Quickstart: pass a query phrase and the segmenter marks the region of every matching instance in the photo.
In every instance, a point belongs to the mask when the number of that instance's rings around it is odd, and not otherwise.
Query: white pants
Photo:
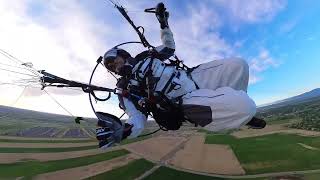
[[[218,131],[236,129],[250,121],[256,112],[256,106],[253,100],[246,94],[249,76],[249,68],[247,62],[241,59],[234,58],[230,59],[216,60],[202,64],[191,73],[192,78],[196,82],[200,89],[194,91],[184,96],[183,97],[183,105],[188,107],[187,109],[191,109],[188,116],[192,117],[200,118],[199,122],[204,126],[204,128],[210,131]],[[189,113],[186,113],[187,118]]]

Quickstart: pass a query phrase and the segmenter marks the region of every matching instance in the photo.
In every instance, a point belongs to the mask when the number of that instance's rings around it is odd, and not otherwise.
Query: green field
[[[119,168],[100,174],[99,175],[88,178],[88,180],[107,180],[105,179],[112,180],[131,180],[140,176],[146,171],[150,169],[154,166],[154,164],[144,159],[140,159],[128,163],[128,164]]]
[[[0,144],[1,142],[18,143],[70,143],[97,142],[97,145],[85,146],[76,147],[46,148],[26,148],[6,147],[0,147],[0,153],[40,153],[61,152],[79,151],[83,150],[96,149],[98,148],[98,141],[96,140],[24,140],[4,139],[0,139]],[[126,139],[121,142],[120,145],[123,145],[140,141],[141,141],[149,138],[153,136],[146,136],[137,138],[130,139]]]
[[[171,168],[165,167],[163,167],[163,166],[159,168],[150,175],[143,179],[146,180],[232,180],[228,178],[211,177],[211,176],[200,175],[186,172],[176,170]],[[267,180],[270,178],[241,178],[241,179],[242,180]],[[239,177],[234,179],[240,179]]]
[[[152,137],[150,134],[149,136],[137,137],[138,138],[129,139],[125,139],[122,141],[121,141],[120,145],[123,145],[133,143],[135,142],[144,140]]]
[[[316,98],[311,100],[303,102],[284,105],[285,106],[274,105],[258,108],[258,113],[255,115],[266,120],[268,124],[292,124],[288,127],[307,130],[320,131],[320,98]]]
[[[25,140],[21,139],[0,139],[0,143],[85,143],[90,142],[94,142],[98,141],[94,139],[89,139],[83,140],[79,138],[79,140],[62,140],[58,139],[60,140],[55,139],[49,140],[44,140],[34,139],[36,140],[28,139]]]
[[[270,125],[285,124],[290,124],[298,122],[303,120],[300,118],[270,118],[268,119],[267,120],[267,124]]]
[[[21,130],[30,128],[36,126],[30,123],[20,123],[20,124],[13,122],[7,123],[9,122],[0,122],[0,133],[1,135],[6,134],[12,132],[17,132]]]
[[[98,147],[98,145],[94,145],[90,146],[86,146],[76,147],[56,148],[20,148],[2,147],[0,149],[0,153],[43,153],[58,152],[62,152],[77,151],[93,149],[97,149]]]
[[[205,143],[210,144],[226,144],[230,145],[247,174],[253,174],[288,171],[301,170],[320,169],[320,137],[305,137],[297,135],[287,134],[277,134],[237,139],[230,135],[221,135],[207,134]],[[318,149],[312,150],[301,146],[297,143],[301,143]]]
[[[304,179],[309,180],[319,180],[320,178],[320,173],[314,173],[310,174],[305,174],[303,175]]]
[[[162,166],[162,167],[159,168],[150,175],[145,178],[144,180],[183,180],[221,180],[224,178],[217,178],[206,176],[189,173],[181,171],[177,171],[177,170]]]
[[[69,119],[71,120],[60,120],[59,117],[56,119],[52,119],[52,116],[50,120],[49,120],[45,118],[41,119],[34,119],[30,117],[29,118],[19,117],[10,117],[0,118],[0,135],[4,135],[15,136],[19,133],[19,136],[29,136],[31,130],[29,129],[34,128],[53,128],[53,133],[52,131],[54,137],[60,137],[62,136],[64,131],[68,129],[79,129],[83,128],[90,129],[95,129],[95,126],[96,127],[94,122],[90,123],[75,124],[72,118]],[[33,137],[47,137],[41,133],[43,133],[44,132],[40,132],[37,134],[31,134],[33,135],[29,137],[35,136]],[[21,135],[22,131],[24,133],[26,133]]]
[[[25,176],[30,177],[40,174],[55,171],[71,168],[76,167],[83,166],[103,161],[107,160],[128,154],[129,152],[125,150],[115,150],[117,151],[113,151],[96,155],[89,156],[83,157],[51,161],[43,162],[35,161],[23,162],[8,164],[0,164],[0,178],[17,177]]]

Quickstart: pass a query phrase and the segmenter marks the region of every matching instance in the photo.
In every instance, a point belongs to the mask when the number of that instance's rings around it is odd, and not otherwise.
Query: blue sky
[[[319,55],[320,49],[319,43],[320,33],[320,24],[315,21],[320,17],[320,3],[317,1],[290,1],[282,11],[270,22],[266,24],[255,25],[254,30],[246,30],[247,34],[251,34],[253,38],[241,52],[245,56],[251,57],[256,48],[252,46],[248,44],[256,44],[265,47],[273,56],[280,65],[275,68],[271,68],[261,73],[260,72],[261,81],[251,84],[249,92],[253,98],[257,100],[268,101],[268,98],[282,98],[294,95],[319,87],[319,72],[318,68],[320,67]]]
[[[246,60],[250,67],[250,81],[248,93],[259,105],[271,102],[299,94],[319,87],[320,67],[319,53],[320,25],[317,21],[320,17],[320,2],[315,0],[300,1],[296,0],[287,1],[283,0],[249,0],[245,1],[235,0],[188,0],[165,0],[164,2],[170,12],[169,22],[175,38],[177,48],[176,53],[187,65],[192,66],[213,60],[238,56]],[[23,1],[0,1],[0,30],[0,48],[6,50],[22,60],[31,61],[37,69],[45,69],[49,72],[71,79],[87,82],[97,57],[101,55],[108,49],[119,43],[138,39],[136,34],[116,9],[108,1],[94,0],[47,1],[33,0]],[[10,105],[18,107],[65,114],[58,106],[50,101],[41,91],[34,88],[28,88],[24,90],[20,87],[13,88],[9,87],[0,87],[0,92],[7,95],[1,97],[0,103],[4,105]],[[143,9],[155,6],[160,1],[141,0],[137,1],[121,0],[115,1],[127,8],[129,14],[136,24],[144,26],[146,36],[153,45],[160,45],[159,25],[154,15],[143,13]],[[58,89],[48,89],[64,106],[69,107],[74,114],[88,114],[90,110],[86,94]],[[101,71],[99,83],[104,84],[115,83]],[[134,54],[144,49],[143,47],[129,46],[128,50]],[[21,92],[24,98],[15,103],[15,99]],[[109,109],[117,104],[114,98],[111,104],[106,105]],[[1,83],[10,75],[2,75]],[[0,63],[7,61],[1,56]],[[85,111],[78,109],[89,109]]]

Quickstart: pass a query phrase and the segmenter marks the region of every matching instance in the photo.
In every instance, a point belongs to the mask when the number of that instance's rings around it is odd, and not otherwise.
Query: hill
[[[270,123],[288,123],[288,126],[294,128],[310,130],[320,131],[320,98],[317,94],[319,90],[320,89],[306,93],[302,95],[287,99],[280,104],[276,104],[260,108],[259,107],[257,115],[261,117],[266,119]]]
[[[92,118],[85,118],[85,122],[79,125],[74,122],[75,117],[68,116],[41,112],[10,107],[4,106],[0,106],[0,135],[20,136],[27,137],[59,137],[86,138],[93,134],[95,129],[96,119]]]
[[[259,111],[267,110],[268,109],[282,107],[284,106],[297,104],[306,102],[313,101],[317,99],[319,99],[320,101],[320,88],[316,88],[308,92],[292,97],[278,101],[271,103],[265,106],[259,108]]]
[[[81,121],[81,125],[75,123],[75,117],[68,116],[64,115],[54,114],[29,110],[10,107],[0,105],[0,135],[18,136],[29,137],[59,137],[63,138],[67,137],[78,138],[86,138],[91,136],[95,137],[95,133],[97,118],[84,118],[84,121]],[[146,124],[146,132],[150,132],[155,130],[160,127],[153,121],[149,120]],[[122,122],[125,122],[125,119],[122,119]]]

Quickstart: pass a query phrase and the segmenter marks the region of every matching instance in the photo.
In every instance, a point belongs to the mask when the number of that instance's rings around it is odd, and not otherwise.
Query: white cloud
[[[37,69],[45,69],[49,72],[65,78],[87,82],[97,57],[103,54],[108,48],[125,41],[138,40],[138,37],[131,27],[115,9],[101,1],[94,1],[103,5],[103,20],[98,18],[93,11],[84,6],[84,2],[75,0],[67,1],[60,0],[54,1],[36,1],[27,0],[23,1],[0,1],[0,48],[5,50],[25,61],[31,61]],[[241,40],[234,44],[229,43],[220,35],[219,30],[226,24],[220,13],[212,4],[219,4],[233,20],[245,23],[251,23],[272,19],[285,5],[284,1],[269,0],[263,1],[232,1],[202,1],[189,4],[184,12],[171,10],[169,22],[174,35],[177,47],[176,52],[179,57],[185,61],[187,65],[192,66],[212,60],[236,55],[235,47],[242,47]],[[56,89],[49,89],[52,94],[75,114],[91,114],[86,94],[76,91]],[[38,110],[63,113],[54,103],[48,105],[48,98],[41,92],[31,88],[25,91],[26,97],[18,101],[17,106]],[[160,45],[159,25],[154,15],[148,15],[136,13],[129,13],[135,24],[144,26],[147,39],[154,45]],[[253,74],[250,82],[257,82],[262,79],[257,74],[274,65],[274,59],[266,52],[262,50],[260,56],[252,60],[251,67]],[[14,101],[23,88],[13,88],[0,86],[1,97],[0,103],[7,105]],[[146,1],[133,2],[129,1],[121,1],[129,9],[142,9],[155,6],[156,2]],[[98,84],[112,87],[114,80],[101,69],[94,82]],[[139,52],[144,48],[136,48],[136,46],[125,46],[134,54]],[[120,110],[115,110],[111,107],[117,107],[116,101],[105,106],[119,115]],[[1,82],[9,79],[8,75],[0,77]],[[0,63],[6,60],[1,56]],[[167,5],[170,11],[170,0]],[[39,8],[32,9],[35,5]]]
[[[221,20],[217,12],[212,9],[207,7],[205,3],[201,4],[197,5],[199,6],[194,7],[194,5],[188,7],[189,13],[190,18],[187,18],[190,22],[189,26],[192,33],[193,37],[199,37],[203,36],[209,32],[207,31],[211,31],[216,32],[217,30],[222,24]]]
[[[246,43],[247,39],[242,39],[240,40],[236,40],[234,44],[233,45],[234,48],[239,48],[244,47],[242,46]]]
[[[1,1],[0,4],[0,27],[1,31],[0,36],[0,48],[9,52],[24,61],[31,61],[37,69],[45,69],[49,72],[67,78],[87,82],[96,60],[98,56],[102,54],[115,40],[112,36],[104,37],[112,31],[109,27],[104,25],[94,17],[77,1],[48,1],[44,2],[40,1]],[[54,106],[54,102],[50,102],[39,89],[27,88],[23,96],[15,105],[19,107],[51,112],[67,113]],[[92,115],[88,101],[83,99],[83,93],[80,95],[78,91],[55,89],[50,92],[63,103],[70,104],[65,108],[75,108],[75,114]],[[6,105],[11,105],[19,95],[23,88],[12,86],[0,86],[1,96],[0,103]],[[35,4],[45,9],[30,15],[30,11],[38,11],[34,9],[29,10]],[[9,77],[17,77],[14,75],[6,74],[0,78],[1,82],[7,82]],[[1,63],[10,63],[7,58],[1,56]],[[85,97],[89,96],[85,93]]]
[[[262,80],[263,79],[259,74],[269,69],[270,68],[275,68],[279,66],[280,65],[280,61],[273,58],[270,54],[268,50],[264,48],[261,48],[258,55],[250,60],[249,65],[250,71],[250,75],[249,84],[254,84]]]
[[[276,14],[286,6],[286,1],[284,0],[248,0],[244,1],[238,0],[218,0],[217,3],[227,10],[230,14],[232,19],[234,19],[236,23],[237,22],[239,21],[247,23],[254,23],[262,21],[268,21],[272,19]]]
[[[316,40],[316,37],[314,36],[309,36],[306,38],[309,42],[310,41]]]
[[[292,31],[296,26],[298,22],[298,19],[293,19],[292,21],[292,19],[288,21],[280,26],[279,32],[282,34],[288,33]]]
[[[183,18],[175,19],[171,26],[173,30],[177,48],[176,53],[184,59],[186,64],[190,66],[193,66],[216,59],[223,58],[234,54],[232,47],[224,39],[219,33],[219,29],[222,25],[221,19],[215,10],[209,7],[205,2],[201,4],[193,5],[188,6],[187,10],[184,14]]]
[[[257,76],[254,74],[250,73],[249,84],[254,84],[262,80],[262,78]]]
[[[186,7],[184,11],[176,11],[170,7],[170,0],[166,4],[170,13],[169,23],[175,38],[176,46],[176,54],[189,66],[193,66],[216,59],[230,56],[234,54],[232,47],[219,35],[219,29],[223,24],[219,15],[210,5],[210,3],[204,2],[193,2],[192,4],[188,3],[185,4]],[[151,1],[139,1],[138,3],[130,1],[122,1],[124,6],[128,8],[129,14],[136,25],[141,25],[146,28],[145,35],[152,45],[160,45],[160,40],[159,25],[155,16],[151,14],[130,13],[130,10],[141,10],[147,7],[154,7],[156,3]],[[131,31],[131,27],[126,26],[126,31]],[[132,37],[136,37],[135,33]]]

